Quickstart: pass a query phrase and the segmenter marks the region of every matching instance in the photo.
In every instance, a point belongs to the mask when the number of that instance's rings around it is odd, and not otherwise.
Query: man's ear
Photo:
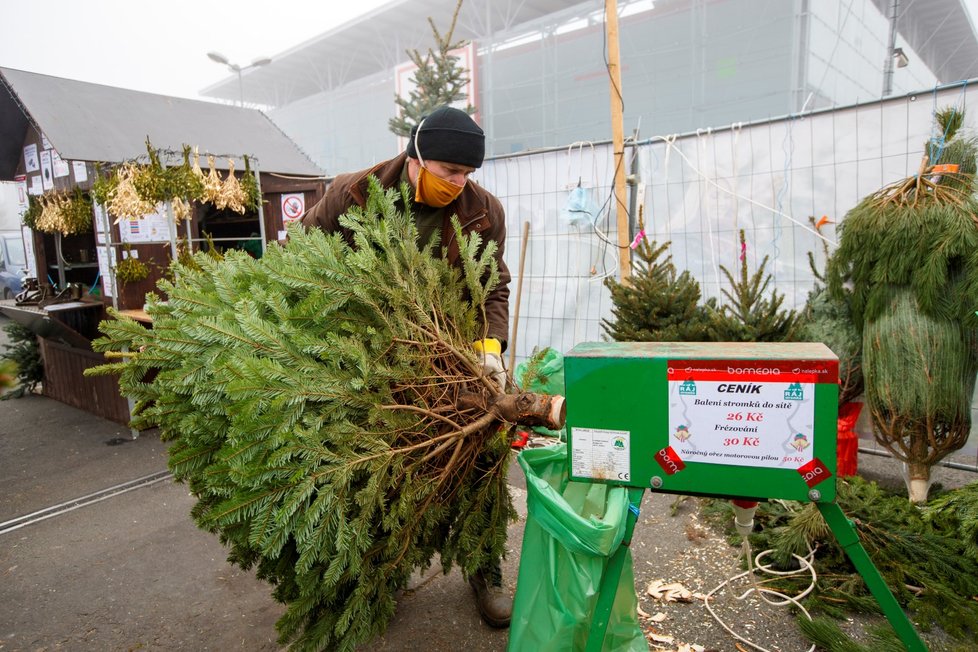
[[[407,160],[408,164],[408,174],[409,180],[412,185],[417,185],[417,181],[418,169],[420,168],[420,164],[419,159],[408,156]]]

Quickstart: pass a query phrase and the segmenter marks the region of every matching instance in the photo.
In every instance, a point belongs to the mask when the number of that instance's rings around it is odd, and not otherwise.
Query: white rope
[[[729,578],[710,591],[704,598],[704,603],[711,616],[729,633],[738,640],[762,652],[772,652],[767,649],[738,634],[715,613],[710,604],[711,597],[726,586],[732,590],[732,583],[746,576],[750,578],[751,587],[738,596],[734,596],[736,600],[745,600],[752,592],[767,603],[776,606],[794,604],[808,619],[813,620],[810,614],[799,601],[813,591],[817,577],[812,561],[816,550],[810,550],[807,556],[792,555],[802,567],[797,570],[789,571],[780,571],[761,563],[762,559],[773,551],[768,549],[760,553],[752,560],[752,552],[746,536],[743,540],[742,549],[748,563],[748,570]],[[812,578],[809,586],[797,596],[792,597],[761,585],[777,578],[757,582],[755,570],[778,576],[789,576],[798,574],[807,570]],[[814,643],[806,652],[814,652],[816,647]],[[776,596],[780,600],[770,600],[767,595]]]
[[[782,217],[788,220],[819,238],[833,245],[838,246],[837,242],[823,235],[816,230],[787,214],[767,205],[747,197],[740,196],[740,198],[777,216]],[[693,164],[679,148],[669,138],[661,136],[655,136],[654,138],[666,143],[667,147],[675,150],[676,152],[695,173],[722,191],[735,196],[739,196],[738,194],[721,186],[711,180]]]
[[[712,226],[713,221],[710,217],[710,212],[705,204],[706,198],[706,194],[701,187],[700,192],[699,204],[701,219],[706,219],[707,238],[709,242],[712,267],[715,277],[718,295],[722,289],[722,284],[719,272],[720,272],[716,249],[717,244],[714,237]],[[697,150],[701,161],[705,158],[705,151],[704,136],[701,132],[701,128],[696,130],[697,140]],[[697,170],[703,180],[719,188],[720,186],[705,174],[701,173]],[[712,137],[712,128],[707,128],[703,130],[706,139]],[[715,208],[715,214],[719,219],[719,204]],[[719,223],[717,226],[719,232]]]
[[[669,174],[669,165],[672,146],[678,138],[678,134],[674,134],[662,138],[667,145],[664,158],[663,171],[663,187],[665,190],[666,204],[668,210]],[[672,240],[672,221],[670,217],[666,222],[667,239]],[[667,211],[667,218],[669,217]]]
[[[575,141],[568,146],[567,151],[567,170],[566,175],[569,182],[572,178],[571,171],[571,157],[574,146],[578,148],[578,178],[577,185],[582,186],[584,165],[583,158],[583,148],[587,145],[590,149],[590,153],[592,161],[592,172],[591,187],[597,186],[597,163],[594,149],[594,145],[592,141]]]
[[[738,122],[731,125],[733,136],[731,159],[731,177],[735,190],[739,184],[738,165],[738,145],[743,123]],[[738,202],[739,196],[739,192],[734,191],[734,208],[733,212],[734,222],[734,233],[739,235],[739,206]]]

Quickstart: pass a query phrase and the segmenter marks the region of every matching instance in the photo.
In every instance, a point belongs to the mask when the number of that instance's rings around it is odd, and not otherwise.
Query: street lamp
[[[215,51],[207,52],[207,56],[213,61],[227,66],[229,70],[236,73],[238,78],[239,94],[239,104],[243,107],[243,92],[242,75],[243,71],[266,65],[271,63],[272,59],[268,57],[260,57],[253,60],[251,64],[244,66],[231,62],[225,55]]]

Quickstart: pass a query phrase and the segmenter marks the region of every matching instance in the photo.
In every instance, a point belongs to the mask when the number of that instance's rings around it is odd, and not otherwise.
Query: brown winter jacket
[[[486,299],[487,336],[498,339],[505,349],[508,336],[509,308],[508,304],[510,273],[503,259],[505,239],[505,216],[501,203],[489,192],[469,180],[458,198],[446,207],[441,239],[443,250],[447,242],[447,261],[458,265],[459,248],[450,219],[457,214],[464,235],[477,231],[485,242],[491,240],[497,242],[496,259],[499,272],[499,282]],[[325,196],[302,217],[302,224],[307,227],[317,226],[328,233],[341,232],[346,240],[352,244],[352,234],[338,223],[338,218],[353,205],[366,206],[367,180],[370,175],[376,176],[384,189],[394,187],[399,183],[407,156],[403,153],[397,157],[365,170],[337,176],[329,186]]]

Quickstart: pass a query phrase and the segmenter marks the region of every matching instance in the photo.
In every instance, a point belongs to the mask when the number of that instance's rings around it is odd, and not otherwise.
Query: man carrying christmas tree
[[[492,194],[468,179],[469,175],[482,165],[485,151],[484,132],[465,111],[446,106],[432,111],[413,128],[406,151],[398,156],[361,171],[339,175],[330,185],[325,196],[301,219],[305,227],[318,227],[327,232],[340,232],[352,245],[352,234],[339,224],[338,218],[354,205],[365,206],[368,177],[375,176],[384,188],[394,188],[405,182],[410,187],[413,199],[409,208],[418,228],[419,246],[425,246],[436,232],[440,235],[441,250],[450,263],[458,263],[460,250],[450,218],[457,216],[463,234],[478,233],[484,242],[496,242],[495,256],[500,280],[485,302],[485,338],[474,343],[474,347],[481,357],[485,373],[496,381],[502,391],[505,387],[506,377],[501,355],[506,346],[509,320],[508,307],[510,273],[503,259],[505,239],[505,215],[501,204]],[[510,621],[512,600],[502,588],[499,561],[468,578],[476,595],[478,609],[486,623],[495,627],[507,627]]]

